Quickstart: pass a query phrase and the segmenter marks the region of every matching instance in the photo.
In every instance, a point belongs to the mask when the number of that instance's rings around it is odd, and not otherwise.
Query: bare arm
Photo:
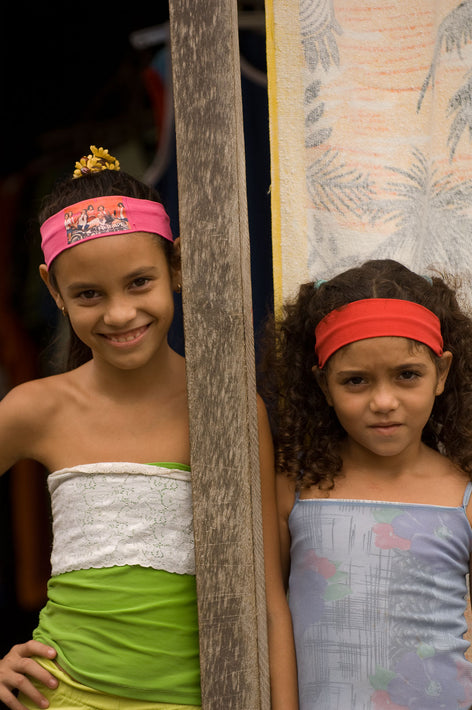
[[[36,381],[19,386],[11,390],[0,402],[0,476],[18,461],[27,458],[34,458],[35,449],[44,420],[44,387]],[[57,688],[57,680],[34,659],[34,657],[55,658],[57,652],[52,648],[34,640],[16,645],[0,660],[0,702],[12,710],[22,710],[26,708],[17,697],[18,690],[39,707],[46,708],[49,704],[45,697],[32,684],[31,679],[35,679],[49,688]]]
[[[8,654],[0,660],[0,700],[11,710],[26,710],[25,706],[18,700],[15,694],[16,689],[20,691],[40,708],[47,708],[49,704],[46,698],[34,686],[28,678],[34,678],[50,688],[56,688],[58,683],[53,676],[31,657],[35,656],[53,659],[56,655],[56,650],[37,641],[32,640],[25,643],[14,646]]]
[[[295,500],[295,483],[280,473],[276,478],[276,492],[278,515],[279,534],[281,557],[281,563],[284,586],[285,590],[288,591],[288,586],[290,570],[290,557],[291,537],[288,523],[288,519],[293,507]]]
[[[275,490],[275,483],[272,440],[266,411],[262,400],[258,400],[262,505],[266,591],[268,622],[269,663],[271,682],[271,710],[298,710],[298,697],[297,674],[291,617],[284,586],[280,549],[278,517]]]

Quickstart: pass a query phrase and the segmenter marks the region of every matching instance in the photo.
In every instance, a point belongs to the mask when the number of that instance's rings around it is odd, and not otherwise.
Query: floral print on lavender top
[[[324,499],[296,500],[289,521],[292,541],[289,600],[294,626],[300,689],[300,710],[457,710],[472,705],[472,665],[464,658],[469,643],[464,640],[466,583],[472,546],[472,531],[464,511],[472,489],[468,483],[462,507],[455,508],[425,505]]]

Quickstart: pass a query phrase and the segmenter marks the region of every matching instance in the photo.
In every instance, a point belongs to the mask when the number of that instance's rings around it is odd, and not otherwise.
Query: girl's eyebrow
[[[343,370],[337,370],[336,369],[335,374],[341,374],[341,375],[354,373],[364,372],[368,370],[368,368],[357,367],[355,368],[350,368]]]
[[[93,289],[97,286],[91,282],[72,282],[66,286],[66,291],[87,290]]]
[[[396,366],[395,365],[395,369],[401,370],[410,369],[426,369],[427,365],[423,362],[407,362],[407,363]]]
[[[357,376],[364,376],[369,371],[365,369],[357,368],[356,369],[344,370],[336,371],[333,373],[336,378],[342,379]]]
[[[423,370],[426,369],[426,364],[422,362],[414,361],[408,361],[410,362],[400,363],[391,368],[392,371],[408,370],[415,369],[415,370],[419,369]],[[363,374],[369,371],[369,368],[364,366],[360,366],[358,367],[354,367],[335,371],[335,376],[343,376],[357,374]]]
[[[146,274],[155,274],[158,270],[155,265],[145,266],[139,267],[131,272],[127,274],[123,277],[123,281],[133,280],[133,279]]]
[[[124,275],[122,280],[126,282],[147,274],[154,274],[157,270],[153,264],[152,266],[145,266],[139,267],[131,272]],[[97,287],[98,284],[90,281],[86,282],[80,282],[76,281],[78,282],[73,282],[67,285],[66,289],[72,291],[81,290],[89,290]]]

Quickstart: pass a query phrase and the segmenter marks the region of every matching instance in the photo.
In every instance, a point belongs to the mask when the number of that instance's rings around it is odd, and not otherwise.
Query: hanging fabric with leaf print
[[[274,274],[276,305],[292,294],[300,282],[324,278],[369,258],[393,258],[424,274],[430,268],[453,272],[469,282],[472,269],[472,0],[426,0],[360,3],[354,0],[266,0],[272,184]]]

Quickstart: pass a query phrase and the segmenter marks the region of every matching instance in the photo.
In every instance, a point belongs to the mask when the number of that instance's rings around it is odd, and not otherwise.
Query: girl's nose
[[[122,327],[132,322],[136,315],[136,309],[131,299],[122,296],[109,299],[109,300],[106,306],[103,318],[105,325],[113,327]]]
[[[380,384],[373,389],[370,403],[370,407],[373,412],[379,412],[386,413],[395,410],[398,405],[398,400],[392,387],[385,384]]]

